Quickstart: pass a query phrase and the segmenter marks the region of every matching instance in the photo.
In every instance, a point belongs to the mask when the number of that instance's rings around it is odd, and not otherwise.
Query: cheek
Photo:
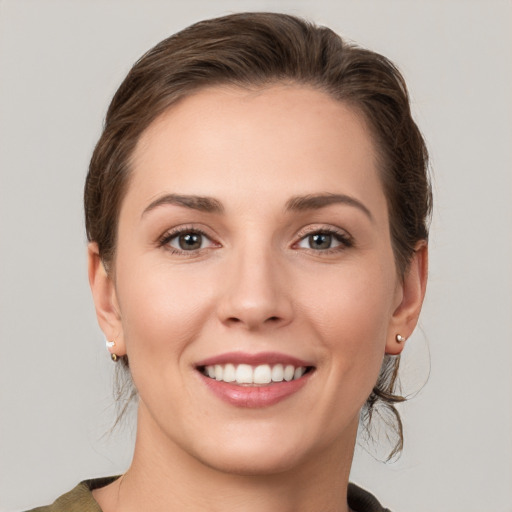
[[[341,338],[354,347],[379,344],[384,347],[387,330],[392,315],[395,280],[392,272],[381,270],[380,265],[372,266],[368,265],[367,268],[349,268],[345,271],[327,273],[323,275],[317,274],[314,286],[305,286],[309,290],[297,293],[306,300],[303,313],[310,316],[312,324],[322,330],[326,337],[331,340]]]
[[[342,272],[334,272],[324,276],[318,276],[315,286],[311,287],[308,295],[302,293],[298,294],[308,299],[301,312],[307,320],[308,325],[315,329],[315,336],[323,344],[324,352],[333,380],[333,385],[340,385],[339,379],[343,380],[343,385],[351,388],[354,396],[360,396],[360,400],[364,401],[370,392],[377,378],[381,366],[393,311],[394,294],[396,279],[393,264],[383,267],[379,261],[373,265],[369,265]]]
[[[119,270],[119,283],[123,284],[118,290],[119,302],[122,318],[123,333],[130,362],[136,365],[138,361],[151,361],[151,365],[174,364],[179,360],[179,356],[188,343],[196,338],[209,312],[211,301],[211,287],[206,284],[201,287],[202,279],[187,280],[186,272],[180,272],[175,269],[171,272],[165,265],[149,263]]]
[[[145,265],[140,264],[135,272],[131,267],[123,276],[119,275],[119,282],[124,284],[119,291],[123,333],[128,357],[130,362],[130,373],[141,400],[152,412],[159,411],[156,415],[167,414],[175,418],[183,404],[183,397],[189,397],[190,392],[185,383],[191,369],[187,350],[199,338],[209,315],[209,308],[212,301],[209,296],[210,286],[201,286],[201,280],[186,278],[174,269],[172,273],[165,266],[149,264]],[[158,404],[166,404],[165,413]]]

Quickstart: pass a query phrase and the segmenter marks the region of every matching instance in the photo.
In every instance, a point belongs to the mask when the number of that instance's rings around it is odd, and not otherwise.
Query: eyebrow
[[[156,199],[147,206],[143,211],[142,216],[160,206],[165,205],[175,205],[210,213],[222,213],[224,210],[223,205],[217,200],[211,197],[205,196],[190,195],[170,194],[166,194]]]
[[[342,204],[354,207],[361,211],[372,221],[374,220],[370,210],[360,201],[350,196],[343,194],[338,194],[326,193],[324,194],[313,194],[301,196],[295,196],[288,200],[285,207],[287,211],[296,211],[315,210],[323,208],[332,204]]]
[[[362,211],[369,219],[373,221],[373,216],[367,207],[360,201],[350,196],[342,194],[323,193],[325,194],[312,194],[300,196],[295,196],[289,199],[285,206],[285,211],[300,211],[315,210],[323,208],[333,204],[342,204],[355,207]],[[152,201],[143,211],[142,216],[154,209],[163,205],[175,205],[209,213],[224,213],[224,208],[221,202],[214,198],[206,196],[171,194],[166,194]]]

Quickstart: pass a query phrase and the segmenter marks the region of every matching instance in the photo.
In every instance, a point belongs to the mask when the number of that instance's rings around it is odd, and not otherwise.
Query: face
[[[223,471],[252,474],[283,471],[331,453],[341,453],[353,446],[360,410],[375,383],[385,352],[399,351],[394,338],[406,324],[403,316],[404,284],[397,275],[389,233],[387,204],[376,166],[375,148],[364,122],[357,113],[323,93],[306,87],[278,85],[257,91],[218,87],[204,90],[180,102],[154,122],[141,137],[134,154],[133,172],[120,212],[117,251],[111,280],[107,276],[95,296],[105,336],[116,339],[115,353],[129,355],[131,373],[140,396],[139,429],[146,437],[146,442]]]

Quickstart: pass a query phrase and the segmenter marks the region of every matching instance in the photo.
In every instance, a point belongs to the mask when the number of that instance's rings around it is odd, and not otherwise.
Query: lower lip
[[[312,372],[308,372],[300,378],[296,380],[279,382],[266,386],[242,386],[215,380],[201,374],[202,378],[209,390],[213,392],[217,397],[230,404],[238,407],[253,408],[261,408],[271,406],[278,403],[296,393],[306,384]]]

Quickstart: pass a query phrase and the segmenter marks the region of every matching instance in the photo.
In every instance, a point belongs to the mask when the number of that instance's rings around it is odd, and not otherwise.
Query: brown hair
[[[411,115],[407,89],[403,78],[395,66],[383,56],[344,41],[331,30],[290,15],[271,13],[240,13],[197,23],[162,41],[136,62],[114,96],[107,113],[103,131],[92,156],[84,192],[87,239],[97,242],[100,255],[107,269],[111,268],[115,255],[117,226],[120,207],[129,182],[131,156],[142,133],[158,116],[179,100],[202,88],[224,84],[250,88],[281,82],[304,84],[325,92],[335,99],[350,105],[363,115],[374,137],[382,181],[388,203],[391,237],[398,273],[403,276],[414,252],[417,242],[428,238],[428,224],[431,208],[431,192],[428,176],[428,159],[425,143]],[[395,426],[397,440],[390,457],[401,450],[403,443],[402,424],[395,404],[405,399],[395,394],[399,357],[385,356],[378,380],[363,410],[363,417],[369,421],[377,407],[387,410]],[[121,360],[127,368],[128,361],[125,355]]]

